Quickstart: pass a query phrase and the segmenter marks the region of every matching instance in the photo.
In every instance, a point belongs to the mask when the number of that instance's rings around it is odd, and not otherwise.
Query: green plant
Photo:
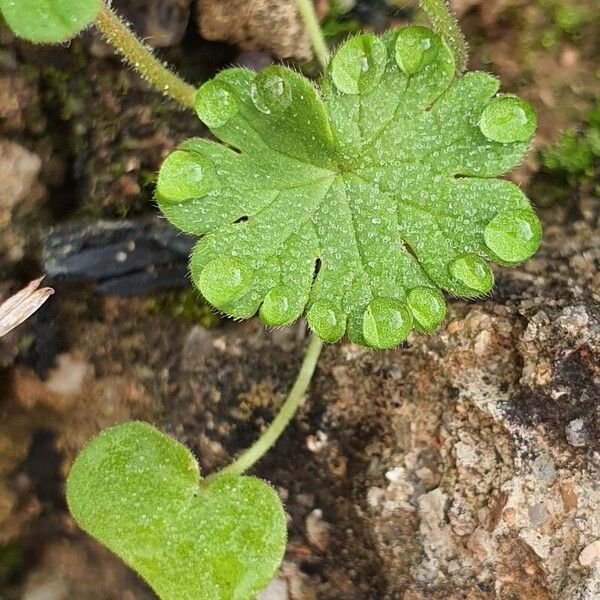
[[[361,26],[360,22],[347,14],[348,10],[344,8],[339,0],[332,0],[329,4],[329,11],[321,22],[320,25],[323,36],[328,44],[342,41],[351,35],[354,35],[360,32]]]
[[[67,498],[71,512],[82,528],[106,545],[140,573],[162,598],[184,599],[251,598],[261,590],[274,575],[283,556],[286,540],[286,520],[281,503],[275,491],[267,484],[257,478],[226,475],[201,480],[196,460],[189,450],[147,424],[133,422],[116,426],[103,432],[86,446],[72,466],[68,480]]]
[[[571,128],[562,133],[556,142],[549,146],[540,150],[537,157],[540,165],[540,170],[532,184],[532,188],[543,205],[547,206],[562,201],[576,189],[588,189],[595,195],[600,197],[600,171],[598,166],[600,161],[600,101],[597,101],[578,128]]]
[[[7,23],[16,34],[23,38],[36,43],[56,43],[65,41],[75,36],[95,19],[103,6],[103,0],[0,0],[0,9]]]
[[[485,73],[461,74],[466,63],[466,42],[443,0],[421,0],[437,33],[418,26],[392,30],[380,38],[364,34],[349,39],[331,59],[310,0],[296,0],[325,73],[318,87],[287,67],[273,66],[257,74],[244,69],[227,69],[196,90],[163,66],[108,7],[93,0],[80,1],[81,17],[66,29],[62,18],[71,1],[0,0],[0,7],[14,30],[35,41],[45,41],[34,25],[25,24],[25,17],[46,6],[52,41],[69,38],[93,18],[109,42],[155,87],[197,113],[221,143],[198,138],[185,142],[166,159],[158,176],[156,197],[162,211],[179,228],[201,236],[191,259],[192,278],[208,302],[235,318],[249,318],[258,311],[266,326],[286,326],[305,312],[313,332],[297,380],[273,422],[254,445],[224,469],[200,481],[197,466],[188,450],[150,427],[139,423],[119,425],[92,440],[72,465],[66,492],[71,512],[80,525],[134,567],[165,600],[195,599],[248,600],[273,576],[285,547],[285,528],[280,500],[266,483],[243,475],[277,440],[293,416],[309,384],[324,342],[336,342],[344,335],[364,346],[382,349],[399,345],[411,331],[432,332],[442,323],[447,309],[441,291],[468,298],[490,292],[494,279],[488,262],[516,265],[535,253],[541,238],[540,224],[520,188],[498,177],[520,162],[537,125],[534,112],[528,104],[513,95],[497,95],[498,81]]]
[[[574,130],[568,130],[562,134],[556,143],[540,152],[540,163],[548,171],[564,175],[568,178],[570,183],[575,184],[580,180],[593,177],[600,155],[600,100],[598,100],[587,116],[580,131]]]
[[[413,327],[426,332],[437,328],[446,314],[440,287],[458,296],[476,296],[490,291],[494,279],[485,259],[509,265],[523,261],[536,251],[542,233],[539,223],[521,189],[507,181],[492,179],[521,161],[535,128],[535,114],[526,102],[509,95],[494,98],[499,82],[485,73],[470,73],[456,80],[453,54],[437,35],[422,27],[409,27],[388,32],[382,39],[362,34],[343,44],[334,56],[321,85],[323,99],[309,81],[285,67],[273,66],[256,75],[245,69],[227,69],[199,89],[196,99],[197,114],[227,146],[202,139],[186,141],[163,164],[156,189],[160,209],[179,229],[202,236],[191,258],[192,278],[209,302],[231,316],[244,319],[258,312],[268,326],[285,326],[300,317],[306,305],[309,325],[325,342],[337,342],[346,331],[354,342],[376,348],[389,348],[403,341]],[[317,259],[321,266],[315,279]]]

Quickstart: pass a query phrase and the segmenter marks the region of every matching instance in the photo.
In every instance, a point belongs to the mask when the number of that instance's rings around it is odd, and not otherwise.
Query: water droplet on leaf
[[[502,143],[521,142],[529,141],[535,132],[537,121],[536,115],[532,107],[525,101],[515,96],[506,95],[494,99],[487,105],[482,114],[479,125],[482,132],[489,140]]]
[[[412,289],[408,296],[408,305],[416,322],[420,328],[426,332],[435,330],[443,320],[446,314],[446,304],[442,296],[438,291],[431,288],[423,287]]]
[[[387,53],[383,44],[378,38],[368,35],[360,35],[346,42],[337,52],[331,61],[331,76],[336,87],[342,92],[348,94],[355,94],[368,91],[377,84],[384,72],[387,60]]]
[[[237,114],[239,108],[239,104],[235,93],[227,83],[220,80],[219,76],[203,84],[198,90],[196,97],[196,111],[200,119],[205,122],[208,127],[215,128],[223,126]]]
[[[293,306],[290,300],[291,292],[286,286],[281,285],[274,288],[266,295],[260,310],[260,318],[266,325],[274,327],[286,325],[293,321],[298,315]]]
[[[252,279],[251,269],[238,260],[231,258],[215,259],[208,263],[200,273],[197,284],[204,297],[212,304],[218,308],[225,306],[228,303],[238,298],[246,291],[250,284]]]
[[[536,215],[530,210],[513,210],[498,214],[486,227],[484,231],[484,237],[486,245],[499,259],[508,263],[520,263],[534,254],[539,246],[542,234],[542,228]]]
[[[204,196],[211,188],[212,165],[197,154],[178,150],[170,154],[163,163],[160,170],[157,183],[157,193],[162,201],[178,202]]]
[[[436,46],[433,42],[440,43],[439,38],[431,31],[422,27],[413,26],[400,29],[395,46],[395,59],[399,67],[406,75],[410,76],[416,73],[426,64],[432,61],[436,54]]]
[[[453,261],[450,266],[450,273],[453,278],[474,292],[481,294],[489,292],[493,286],[494,280],[493,273],[485,261],[476,255],[465,255]]]
[[[365,339],[370,346],[381,349],[391,348],[406,339],[412,327],[412,319],[411,314],[406,305],[396,300],[385,298],[377,298],[370,303],[363,316],[363,334]]]
[[[287,74],[283,68],[278,66],[272,66],[260,72],[256,77],[250,88],[250,95],[254,104],[258,110],[266,114],[271,114],[271,112],[280,112],[286,109],[290,104],[292,100],[292,96],[290,84],[286,80]]]
[[[307,320],[312,330],[323,340],[330,343],[336,343],[343,335],[346,328],[346,323],[339,310],[327,301],[320,300],[313,304],[307,314]]]

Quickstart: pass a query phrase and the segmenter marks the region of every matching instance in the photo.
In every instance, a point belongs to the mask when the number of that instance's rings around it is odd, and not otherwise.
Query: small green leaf
[[[72,38],[93,21],[102,7],[102,0],[0,0],[0,9],[8,25],[19,36],[30,41],[38,43],[57,43],[66,41]]]
[[[424,27],[408,27],[387,32],[384,36],[360,35],[344,43],[334,55],[318,88],[293,70],[274,65],[257,74],[241,68],[224,70],[198,90],[196,112],[222,144],[198,138],[183,143],[162,168],[156,194],[162,212],[177,226],[200,237],[191,259],[192,278],[209,302],[232,317],[247,318],[257,313],[268,326],[288,325],[305,311],[309,325],[323,340],[334,343],[346,333],[353,342],[382,349],[401,343],[412,329],[430,333],[444,320],[446,308],[441,289],[460,297],[475,297],[491,291],[494,281],[488,261],[515,265],[534,254],[542,237],[540,223],[520,187],[498,177],[521,162],[537,124],[532,107],[513,95],[498,96],[499,81],[484,72],[472,72],[456,78],[453,54],[439,36]]]
[[[133,568],[151,585],[162,600],[250,600],[267,585],[280,564],[286,544],[286,522],[281,500],[269,485],[254,477],[227,475],[201,481],[196,460],[187,448],[147,424],[132,422],[116,426],[103,432],[86,446],[74,462],[67,481],[67,499],[72,515],[82,528],[118,555]]]

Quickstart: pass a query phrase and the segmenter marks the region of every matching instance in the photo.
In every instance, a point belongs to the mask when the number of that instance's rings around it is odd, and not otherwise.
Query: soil
[[[537,151],[555,142],[563,129],[580,128],[600,91],[600,18],[597,1],[457,0],[454,4],[472,48],[471,67],[491,71],[502,79],[504,89],[528,98],[538,111],[540,129],[527,160],[511,175],[536,203],[546,232],[540,253],[518,269],[498,269],[494,293],[475,302],[451,301],[445,327],[430,337],[412,335],[403,347],[387,353],[366,350],[345,342],[325,349],[303,408],[275,447],[254,469],[280,492],[289,516],[289,542],[283,567],[263,600],[513,600],[592,600],[600,598],[600,213],[597,194],[600,165],[585,180],[571,181],[559,200],[550,203],[537,184],[545,177]],[[148,420],[188,445],[195,452],[203,472],[215,471],[252,442],[272,418],[295,377],[307,337],[304,322],[283,330],[267,331],[255,320],[242,323],[213,318],[182,290],[127,298],[100,296],[90,282],[52,282],[57,293],[28,323],[0,340],[0,600],[148,600],[156,597],[125,565],[78,529],[65,510],[64,481],[68,466],[87,439],[109,425],[131,419]],[[92,32],[67,45],[48,48],[24,44],[0,26],[0,171],[12,201],[0,200],[0,298],[17,289],[43,271],[42,241],[51,228],[62,224],[157,215],[151,196],[155,173],[165,155],[183,138],[208,134],[196,118],[151,91],[115,58]],[[115,1],[141,29],[160,36],[161,54],[191,81],[201,81],[233,62],[263,66],[278,57],[306,59],[305,37],[274,28],[271,42],[246,36],[240,48],[200,36],[209,26],[188,0]],[[383,2],[358,2],[351,16],[371,30],[420,18],[411,7],[398,12]],[[261,19],[269,2],[285,13],[290,3],[252,0]],[[327,2],[318,2],[320,14],[327,13]]]

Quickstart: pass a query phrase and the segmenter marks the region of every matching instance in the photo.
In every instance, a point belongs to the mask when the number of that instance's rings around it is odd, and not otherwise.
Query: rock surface
[[[218,0],[198,0],[198,22],[201,34],[205,39],[224,41],[237,45],[245,51],[269,51],[276,57],[282,59],[294,58],[300,60],[308,60],[312,55],[310,44],[297,10],[295,0]]]
[[[425,590],[437,590],[435,598],[524,598],[586,600],[599,597],[600,573],[595,567],[599,552],[600,518],[600,273],[600,237],[597,222],[568,224],[564,232],[552,225],[547,228],[545,246],[540,255],[518,270],[501,274],[494,299],[472,305],[454,304],[445,331],[431,338],[414,338],[405,350],[391,355],[376,355],[350,346],[342,347],[332,368],[338,385],[329,394],[324,419],[337,428],[356,428],[370,419],[378,432],[365,448],[369,462],[363,485],[355,486],[355,499],[363,511],[366,526],[374,532],[378,552],[387,568],[390,598],[421,598]],[[361,375],[369,388],[360,405],[356,397]],[[363,404],[371,404],[370,416]]]
[[[0,196],[0,212],[11,209],[30,194],[41,168],[41,161],[39,157],[17,144],[5,139],[0,139],[0,180],[2,184],[2,192]]]

